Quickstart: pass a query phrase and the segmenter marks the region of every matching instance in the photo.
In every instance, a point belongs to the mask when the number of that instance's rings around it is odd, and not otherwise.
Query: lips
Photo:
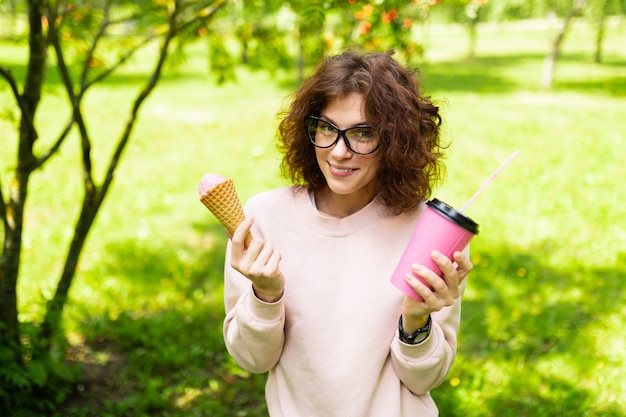
[[[335,165],[328,163],[330,173],[334,174],[332,175],[343,177],[351,175],[354,172],[358,170],[356,169]]]

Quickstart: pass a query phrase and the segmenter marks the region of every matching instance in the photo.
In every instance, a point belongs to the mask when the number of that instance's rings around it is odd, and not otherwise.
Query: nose
[[[352,152],[350,150],[347,145],[347,140],[345,134],[341,134],[339,139],[332,149],[332,154],[335,158],[342,159],[348,158],[352,156]]]

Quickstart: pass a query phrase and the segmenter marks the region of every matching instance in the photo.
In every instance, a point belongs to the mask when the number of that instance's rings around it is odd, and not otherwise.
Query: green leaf
[[[48,372],[47,368],[43,362],[35,360],[31,360],[26,367],[27,374],[30,379],[35,385],[40,386],[44,386],[48,379]]]

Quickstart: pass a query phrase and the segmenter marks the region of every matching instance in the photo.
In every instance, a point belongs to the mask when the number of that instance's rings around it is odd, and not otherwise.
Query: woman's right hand
[[[247,248],[244,245],[245,238],[248,234],[254,221],[252,217],[248,217],[239,225],[232,237],[231,254],[231,266],[236,270],[248,278],[252,283],[255,294],[260,300],[267,302],[274,302],[280,299],[284,291],[285,281],[279,267],[281,256],[279,252],[269,244],[261,240],[254,238]]]

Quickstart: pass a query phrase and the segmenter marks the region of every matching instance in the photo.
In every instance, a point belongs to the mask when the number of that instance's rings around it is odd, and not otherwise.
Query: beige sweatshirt
[[[240,366],[252,372],[269,372],[266,388],[267,406],[272,417],[410,417],[437,416],[438,412],[429,392],[444,380],[454,360],[460,316],[460,299],[452,306],[432,315],[433,325],[431,335],[420,345],[408,345],[399,341],[397,327],[404,295],[388,282],[425,206],[410,215],[392,216],[375,200],[359,212],[342,219],[323,216],[316,209],[307,191],[299,186],[272,190],[251,198],[245,206],[246,215],[255,217],[253,235],[272,244],[283,255],[280,267],[286,281],[285,294],[276,303],[264,303],[255,297],[249,280],[230,267],[230,243],[227,250],[225,273],[225,308],[224,337],[228,350]]]

